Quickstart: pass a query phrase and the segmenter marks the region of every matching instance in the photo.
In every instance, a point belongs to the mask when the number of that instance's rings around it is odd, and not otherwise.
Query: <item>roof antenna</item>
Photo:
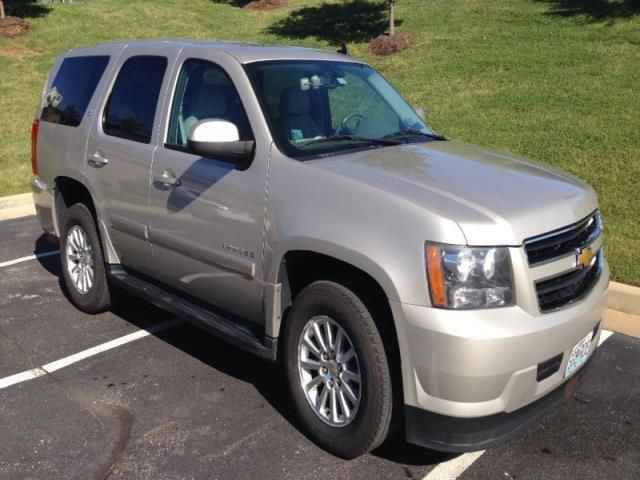
[[[349,55],[346,43],[342,42],[341,41],[340,49],[336,52],[345,55]]]

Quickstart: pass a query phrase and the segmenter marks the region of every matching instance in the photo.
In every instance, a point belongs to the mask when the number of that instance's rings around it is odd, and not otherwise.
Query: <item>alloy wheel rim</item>
[[[352,342],[345,330],[334,320],[327,316],[315,316],[308,321],[303,330],[299,340],[298,353],[298,367],[302,389],[309,404],[318,417],[325,423],[333,427],[342,427],[348,425],[355,417],[362,397],[362,380],[358,357]]]
[[[94,252],[87,234],[80,226],[74,225],[69,231],[67,235],[66,250],[67,270],[72,281],[74,287],[80,294],[87,295],[93,286],[95,278],[95,263]]]

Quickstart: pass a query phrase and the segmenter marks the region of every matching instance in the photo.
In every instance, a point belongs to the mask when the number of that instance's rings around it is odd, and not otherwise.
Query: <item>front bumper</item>
[[[470,419],[454,417],[432,413],[415,407],[405,406],[406,432],[406,438],[408,442],[424,447],[436,450],[457,453],[487,449],[498,445],[523,430],[546,412],[554,408],[573,395],[582,381],[593,358],[593,354],[586,364],[566,382],[562,384],[546,395],[520,409],[510,413],[500,413],[489,416]]]
[[[570,307],[547,314],[534,313],[518,305],[509,308],[466,311],[454,311],[390,302],[396,325],[401,352],[404,398],[406,407],[407,436],[409,441],[434,448],[442,442],[449,443],[455,440],[455,430],[464,432],[467,427],[472,431],[471,438],[480,437],[480,432],[472,433],[480,425],[504,422],[504,432],[489,434],[484,440],[475,442],[463,436],[459,446],[439,449],[462,451],[475,448],[471,445],[491,444],[517,429],[514,424],[527,424],[530,415],[522,412],[536,409],[531,405],[554,403],[544,397],[563,396],[552,392],[560,391],[576,377],[563,378],[571,349],[591,331],[596,331],[588,354],[591,358],[597,347],[601,330],[598,326],[603,317],[606,304],[609,271],[605,261],[600,278],[587,297]],[[539,365],[561,355],[562,359],[550,375],[539,379]],[[432,432],[426,424],[440,425],[437,436],[431,440],[426,439]],[[451,425],[450,438],[443,434],[442,427]]]

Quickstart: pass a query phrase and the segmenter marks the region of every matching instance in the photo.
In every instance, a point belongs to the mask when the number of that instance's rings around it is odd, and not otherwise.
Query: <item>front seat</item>
[[[280,102],[280,114],[279,123],[282,134],[285,138],[295,141],[295,140],[315,138],[322,135],[322,131],[310,115],[310,101],[308,92],[303,91],[298,88],[290,88],[285,91],[281,97]]]
[[[227,107],[227,102],[224,87],[213,85],[202,85],[192,95],[189,108],[189,115],[183,122],[182,134],[185,141],[191,128],[199,121],[205,119],[226,119]]]

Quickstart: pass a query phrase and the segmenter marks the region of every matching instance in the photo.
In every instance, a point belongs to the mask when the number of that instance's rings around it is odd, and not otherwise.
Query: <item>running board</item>
[[[194,303],[176,294],[170,292],[125,270],[121,266],[112,265],[107,267],[109,278],[112,283],[151,303],[180,317],[206,330],[223,340],[243,350],[268,360],[276,361],[277,339],[266,336],[262,338],[246,326]]]

